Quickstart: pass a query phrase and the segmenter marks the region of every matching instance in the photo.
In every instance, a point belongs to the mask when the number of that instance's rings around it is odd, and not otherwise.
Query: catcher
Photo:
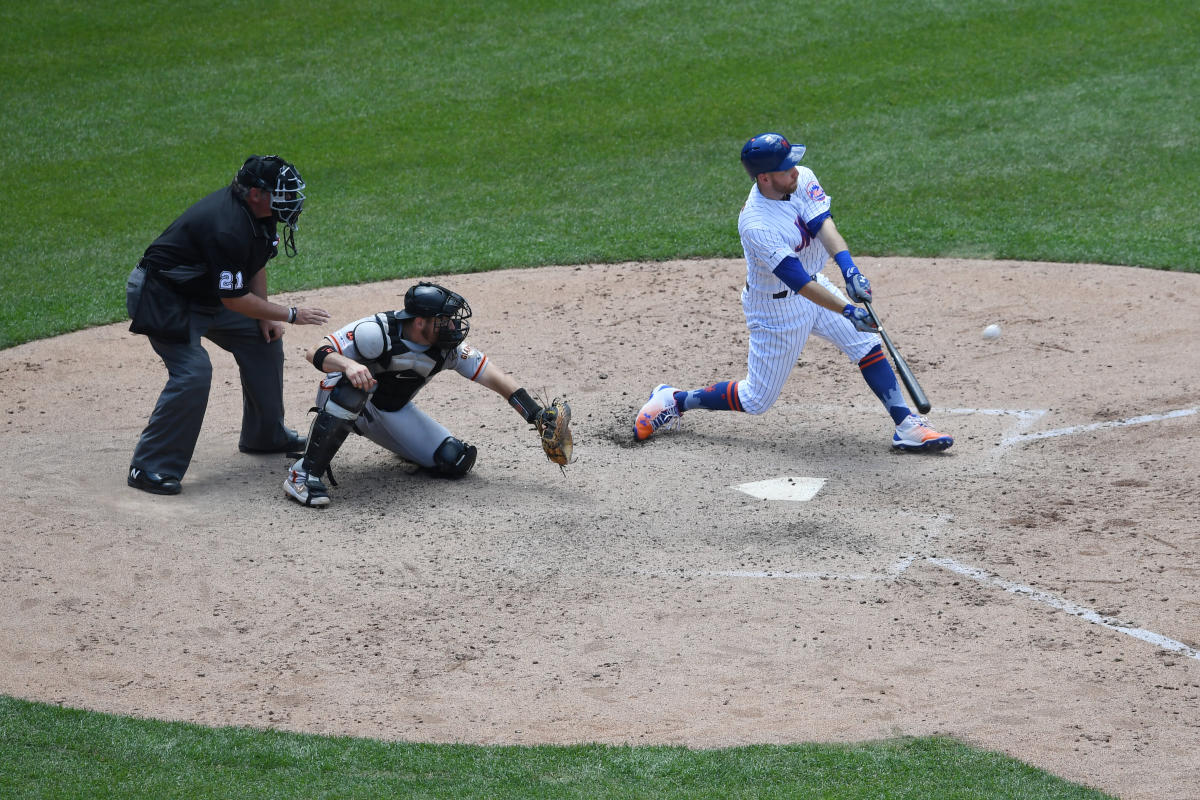
[[[403,310],[382,312],[356,321],[325,337],[321,344],[308,351],[305,357],[325,375],[318,390],[316,409],[303,457],[293,464],[283,485],[286,494],[305,506],[323,507],[332,502],[322,477],[328,473],[332,459],[352,430],[433,474],[458,479],[473,468],[478,449],[457,438],[413,403],[414,397],[435,374],[447,368],[502,395],[537,431],[547,458],[563,467],[571,460],[570,406],[558,397],[546,408],[465,340],[469,330],[470,306],[462,296],[430,282],[420,282],[406,291]]]

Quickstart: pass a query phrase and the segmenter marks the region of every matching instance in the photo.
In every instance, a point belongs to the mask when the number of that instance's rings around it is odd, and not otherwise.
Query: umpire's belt
[[[785,298],[791,294],[796,293],[791,290],[783,290],[785,291],[778,292],[771,295],[771,299],[781,299]],[[744,288],[748,291],[751,290],[747,283]]]

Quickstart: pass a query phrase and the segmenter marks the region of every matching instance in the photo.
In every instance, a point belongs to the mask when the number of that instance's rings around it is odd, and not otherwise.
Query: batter
[[[643,441],[661,430],[677,429],[683,412],[694,408],[762,414],[776,402],[811,333],[832,342],[859,368],[864,379],[890,415],[894,426],[891,447],[905,451],[941,451],[953,445],[953,437],[935,431],[926,418],[914,414],[904,401],[896,376],[884,353],[880,337],[866,309],[854,304],[873,299],[871,284],[854,263],[830,213],[830,199],[811,170],[797,165],[806,150],[777,133],[764,133],[750,139],[741,150],[741,162],[754,182],[738,220],[738,227],[747,265],[747,278],[740,298],[750,336],[746,378],[739,381],[726,381],[686,392],[664,383],[655,388],[635,419],[634,435]],[[820,272],[831,255],[842,273],[846,288],[845,295]]]

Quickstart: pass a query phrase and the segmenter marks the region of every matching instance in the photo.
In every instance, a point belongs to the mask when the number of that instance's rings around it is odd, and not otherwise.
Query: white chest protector
[[[455,347],[445,349],[435,346],[424,348],[402,338],[401,332],[403,319],[398,311],[387,311],[355,321],[327,337],[341,354],[367,366],[379,383],[370,402],[382,411],[397,410],[409,402],[432,377],[446,367],[452,367],[467,378],[475,379],[481,374],[487,359],[485,355],[464,342]]]

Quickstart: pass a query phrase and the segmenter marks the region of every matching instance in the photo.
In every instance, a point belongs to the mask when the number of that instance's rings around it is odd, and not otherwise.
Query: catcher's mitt
[[[570,463],[573,449],[573,441],[570,427],[571,409],[566,400],[557,397],[537,414],[534,423],[539,434],[541,444],[548,459],[562,467]]]

